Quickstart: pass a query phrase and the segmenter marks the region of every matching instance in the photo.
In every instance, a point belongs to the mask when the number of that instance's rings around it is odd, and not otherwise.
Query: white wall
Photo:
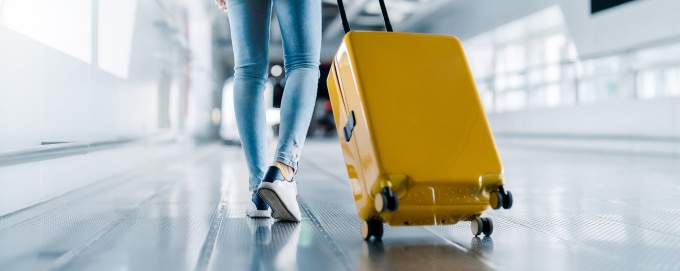
[[[665,98],[648,100],[620,100],[588,105],[549,109],[538,109],[515,112],[509,112],[489,115],[489,121],[498,141],[504,143],[539,145],[546,147],[573,148],[606,151],[633,153],[648,153],[680,156],[680,98]]]
[[[159,127],[159,114],[170,114],[159,110],[159,103],[168,103],[168,99],[158,99],[173,85],[183,85],[184,69],[180,67],[183,60],[181,49],[177,49],[177,34],[164,30],[157,26],[169,12],[159,5],[160,1],[136,0],[66,0],[60,1],[38,0],[34,1],[4,0],[0,5],[0,96],[0,152],[37,146],[43,142],[115,140],[120,137],[138,136],[152,134],[164,127]]]
[[[178,129],[185,114],[186,80],[184,38],[184,21],[182,8],[173,0],[33,0],[3,0],[0,4],[0,153],[11,150],[19,150],[38,146],[43,142],[83,141],[90,142],[116,140],[122,137],[134,137],[150,135],[168,129]],[[117,174],[129,172],[143,165],[180,153],[180,149],[155,146],[137,145],[57,159],[0,167],[0,216],[53,198],[89,184],[103,182]]]

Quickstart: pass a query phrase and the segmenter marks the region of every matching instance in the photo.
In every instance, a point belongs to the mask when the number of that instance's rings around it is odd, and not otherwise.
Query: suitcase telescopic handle
[[[345,33],[348,33],[350,30],[350,28],[346,14],[343,2],[342,0],[337,0],[343,26]],[[379,0],[380,6],[381,6],[381,10],[385,23],[386,30],[389,32],[393,32],[393,29],[391,24],[389,18],[384,0]]]

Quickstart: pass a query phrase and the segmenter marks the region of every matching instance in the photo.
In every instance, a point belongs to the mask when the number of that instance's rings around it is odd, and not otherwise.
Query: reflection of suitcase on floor
[[[382,222],[392,225],[431,225],[454,224],[460,221],[472,221],[472,233],[490,235],[492,231],[491,219],[479,217],[490,205],[494,208],[511,208],[513,196],[503,188],[503,170],[490,129],[460,42],[452,36],[407,33],[351,31],[346,34],[334,59],[327,82],[339,136],[359,217],[364,220],[361,231],[365,239],[382,237]],[[382,0],[380,0],[388,31],[392,30]],[[339,0],[341,15],[346,23],[342,4]]]

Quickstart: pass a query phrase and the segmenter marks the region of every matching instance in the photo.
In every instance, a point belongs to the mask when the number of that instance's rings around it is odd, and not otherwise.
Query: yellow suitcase
[[[453,36],[407,33],[359,31],[349,31],[341,0],[338,0],[346,34],[334,58],[327,82],[335,119],[358,215],[363,220],[362,235],[368,241],[372,236],[378,240],[382,238],[384,222],[394,226],[409,225],[446,225],[464,221],[471,221],[473,235],[489,235],[493,232],[492,220],[480,216],[488,207],[509,209],[512,205],[512,194],[503,188],[503,168],[460,41]],[[383,1],[380,0],[388,31],[391,29]]]

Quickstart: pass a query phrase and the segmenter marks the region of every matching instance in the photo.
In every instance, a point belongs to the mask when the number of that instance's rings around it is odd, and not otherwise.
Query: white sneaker
[[[257,192],[254,192],[250,203],[246,209],[246,216],[253,218],[270,218],[272,211],[264,200],[259,196]]]
[[[263,180],[258,187],[258,193],[263,200],[272,208],[272,217],[284,221],[301,221],[301,212],[298,205],[297,188],[294,180],[286,180],[283,176],[280,169],[275,166],[271,166],[267,172]]]

